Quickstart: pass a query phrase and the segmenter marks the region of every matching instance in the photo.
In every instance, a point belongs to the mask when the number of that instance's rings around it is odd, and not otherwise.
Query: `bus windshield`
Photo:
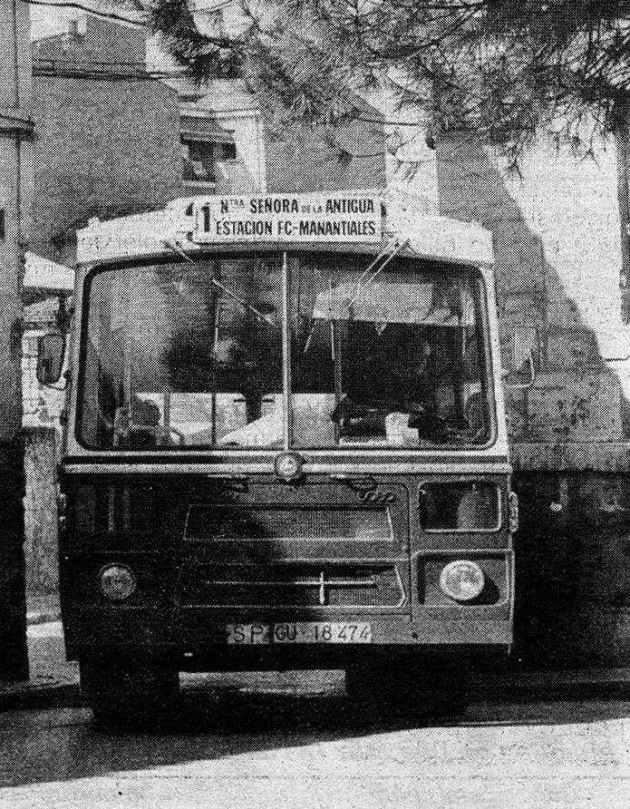
[[[372,256],[322,253],[224,255],[191,263],[177,262],[96,270],[88,277],[79,382],[78,433],[83,445],[96,449],[258,448],[280,449],[286,441],[294,448],[325,448],[349,445],[384,448],[480,445],[490,438],[490,418],[482,311],[481,283],[473,269],[429,268],[421,261],[399,257],[379,269]]]

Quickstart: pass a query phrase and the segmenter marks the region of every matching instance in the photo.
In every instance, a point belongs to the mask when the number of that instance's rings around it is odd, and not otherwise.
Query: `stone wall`
[[[58,432],[51,428],[30,428],[25,431],[25,528],[26,588],[29,595],[41,595],[55,593],[58,587],[57,518],[56,495],[56,466],[58,462]]]
[[[494,233],[500,327],[505,367],[509,367],[516,344],[524,340],[534,347],[538,372],[533,388],[506,391],[515,474],[514,484],[521,499],[521,528],[516,537],[517,600],[516,623],[517,653],[528,659],[579,666],[588,661],[627,666],[630,661],[630,502],[627,383],[630,342],[622,316],[621,267],[621,227],[617,197],[617,157],[614,143],[600,143],[594,160],[583,160],[541,142],[523,161],[520,177],[506,176],[499,159],[486,148],[469,140],[441,142],[437,150],[440,213],[479,222]]]
[[[515,341],[527,338],[534,348],[538,373],[533,389],[508,391],[510,433],[514,443],[618,441],[624,437],[626,370],[618,360],[629,352],[628,332],[621,315],[620,273],[621,269],[620,228],[616,189],[616,161],[614,144],[600,150],[595,161],[582,161],[570,154],[556,153],[543,144],[523,162],[521,178],[505,176],[500,162],[485,148],[468,140],[463,146],[454,141],[439,146],[438,166],[440,213],[467,221],[478,221],[494,233],[499,314],[505,367],[510,367]]]

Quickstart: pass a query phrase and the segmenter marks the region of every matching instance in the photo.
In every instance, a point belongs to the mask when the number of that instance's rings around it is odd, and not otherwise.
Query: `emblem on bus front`
[[[274,467],[277,477],[286,482],[292,482],[298,480],[302,475],[303,459],[298,453],[292,452],[282,452],[277,455],[274,462]]]

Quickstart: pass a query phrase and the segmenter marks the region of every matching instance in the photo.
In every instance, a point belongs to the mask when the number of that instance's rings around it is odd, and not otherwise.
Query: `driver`
[[[439,378],[435,371],[438,364],[430,340],[405,324],[388,324],[374,333],[374,324],[354,323],[350,342],[349,355],[357,358],[357,362],[344,369],[347,394],[332,413],[332,419],[340,425],[343,435],[387,437],[389,424],[396,422],[396,430],[405,433],[405,441],[417,442],[420,432],[439,442],[444,431],[444,420],[438,417],[442,403],[437,401],[438,393],[448,393],[448,388],[439,389],[436,383]]]

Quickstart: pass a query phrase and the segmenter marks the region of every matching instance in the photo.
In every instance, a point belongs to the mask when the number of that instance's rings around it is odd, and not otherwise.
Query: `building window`
[[[217,181],[216,163],[237,159],[235,143],[228,143],[182,138],[183,178],[185,182],[213,183]]]
[[[234,160],[236,159],[236,147],[235,143],[220,143],[221,149],[221,156],[219,159],[223,161]]]
[[[214,165],[214,156],[213,143],[200,141],[189,141],[183,140],[182,145],[183,167],[183,178],[185,181],[208,182],[215,182]]]

